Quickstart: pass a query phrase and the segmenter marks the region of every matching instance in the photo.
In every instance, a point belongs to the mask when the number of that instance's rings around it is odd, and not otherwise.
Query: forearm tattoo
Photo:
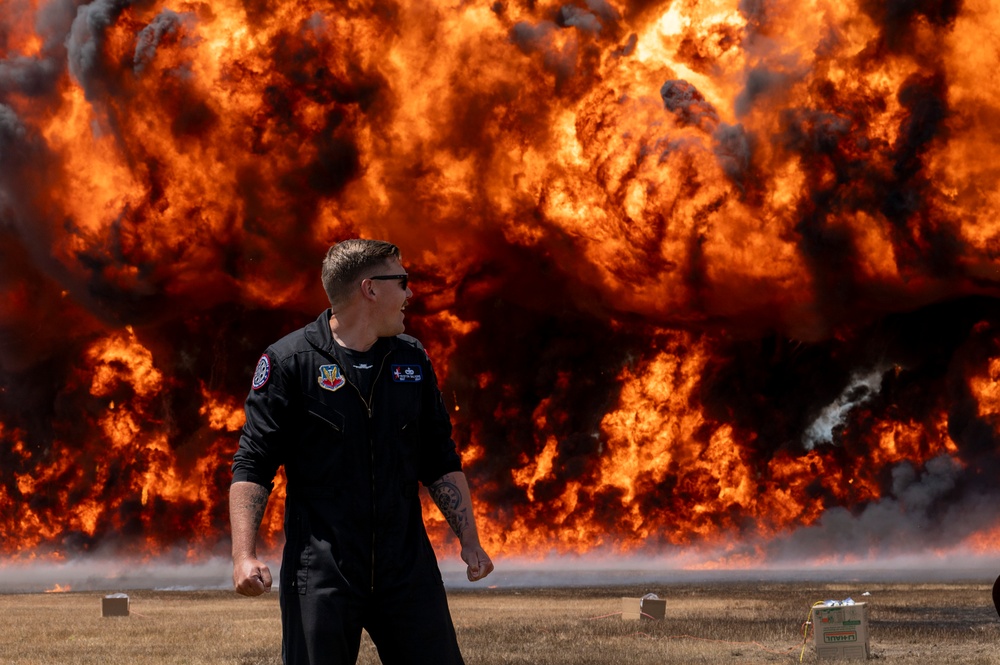
[[[244,506],[247,512],[253,532],[256,533],[261,523],[268,503],[269,493],[267,489],[259,485],[248,492]]]
[[[468,506],[463,505],[463,497],[457,485],[447,481],[440,481],[430,486],[429,491],[436,504],[456,535],[460,538],[469,525]]]

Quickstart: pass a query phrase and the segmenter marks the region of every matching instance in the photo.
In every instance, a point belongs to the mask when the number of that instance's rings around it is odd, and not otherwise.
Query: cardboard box
[[[868,625],[868,614],[866,602],[852,604],[825,606],[815,606],[812,611],[812,617],[815,641],[815,647],[818,659],[866,659],[870,657],[870,649]]]
[[[125,616],[129,616],[129,599],[127,595],[123,594],[115,594],[102,597],[102,617]]]
[[[622,618],[628,620],[651,619],[661,620],[665,618],[666,601],[661,599],[649,598],[622,598]]]

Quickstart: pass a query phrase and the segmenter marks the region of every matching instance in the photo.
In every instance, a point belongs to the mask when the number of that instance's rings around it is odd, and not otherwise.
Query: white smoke
[[[812,450],[817,445],[823,443],[833,443],[833,430],[842,423],[851,410],[873,398],[880,391],[882,376],[891,368],[880,365],[867,372],[855,373],[841,394],[830,404],[822,409],[815,421],[807,428],[803,438],[803,444],[807,450]]]
[[[830,538],[836,535],[831,531],[823,532],[835,523],[849,527],[854,518],[831,511],[831,518],[821,528],[811,527],[792,534],[783,552],[773,546],[764,558],[748,546],[743,560],[731,545],[718,548],[667,546],[657,553],[624,554],[611,552],[595,552],[579,555],[553,553],[542,557],[505,557],[501,551],[492,553],[497,569],[484,581],[468,583],[465,565],[455,551],[437,552],[445,586],[456,589],[595,586],[646,584],[668,584],[751,580],[785,582],[807,581],[870,580],[884,583],[925,581],[952,582],[978,580],[991,583],[997,574],[995,556],[956,548],[916,553],[885,554],[846,551]],[[75,592],[125,592],[144,589],[169,591],[232,590],[230,559],[218,556],[199,563],[180,563],[172,558],[142,562],[96,555],[60,562],[0,563],[0,593],[34,593],[60,589]],[[264,557],[276,582],[271,591],[276,591],[281,556]],[[802,535],[813,539],[812,549],[803,547]],[[744,563],[752,557],[752,566]]]
[[[810,558],[801,556],[771,561],[756,559],[753,566],[725,564],[732,553],[729,548],[711,551],[680,547],[656,555],[640,554],[628,555],[602,554],[570,555],[553,555],[540,559],[495,557],[496,569],[487,579],[477,582],[468,582],[464,564],[456,558],[442,558],[440,565],[446,587],[458,589],[482,589],[492,586],[500,588],[598,586],[649,584],[651,591],[664,584],[754,581],[797,582],[873,581],[883,583],[980,581],[992,583],[998,574],[994,557],[958,549],[942,553],[903,554],[890,556],[856,558],[826,554],[821,557]]]
[[[137,562],[126,559],[96,555],[79,557],[63,562],[0,563],[0,593],[32,593],[51,590],[57,587],[74,591],[122,591],[138,589],[187,590],[227,589],[232,587],[232,568],[229,559],[216,558],[196,563],[179,563],[173,560]]]

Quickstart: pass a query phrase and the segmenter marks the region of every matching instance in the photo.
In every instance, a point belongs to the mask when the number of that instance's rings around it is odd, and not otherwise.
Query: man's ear
[[[361,293],[363,297],[367,300],[375,300],[376,296],[374,291],[373,284],[371,279],[366,279],[361,282],[360,287]]]

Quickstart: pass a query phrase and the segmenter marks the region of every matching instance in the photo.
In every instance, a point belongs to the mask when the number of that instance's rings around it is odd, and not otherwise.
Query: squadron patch
[[[335,364],[324,365],[319,367],[318,383],[323,389],[331,391],[336,391],[345,385],[346,380],[342,374],[340,368]]]
[[[252,381],[252,386],[253,390],[258,390],[266,384],[269,378],[271,366],[271,362],[267,354],[263,354],[258,363],[255,370]]]
[[[391,365],[393,382],[418,382],[422,381],[421,369],[419,365]]]

